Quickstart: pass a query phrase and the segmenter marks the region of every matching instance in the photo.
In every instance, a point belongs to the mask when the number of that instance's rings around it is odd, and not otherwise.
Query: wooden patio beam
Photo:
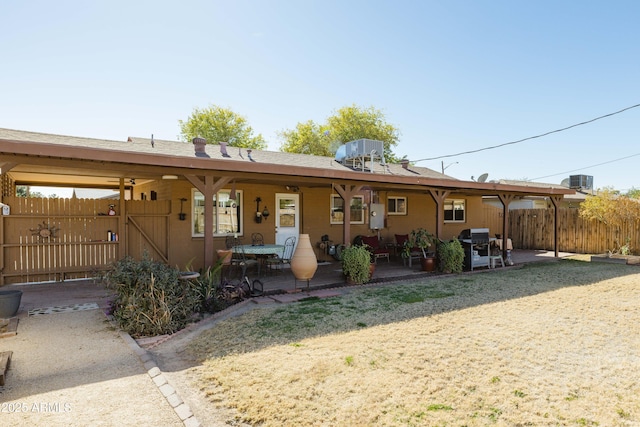
[[[343,215],[343,244],[348,246],[350,243],[350,223],[351,215],[350,209],[351,201],[355,195],[361,191],[364,185],[358,185],[340,184],[332,183],[333,189],[341,196],[345,203]]]
[[[204,267],[206,268],[214,266],[214,248],[213,225],[213,202],[215,194],[233,179],[233,177],[227,176],[220,177],[217,181],[214,181],[214,176],[210,174],[204,175],[204,181],[199,177],[195,175],[185,175],[185,178],[195,186],[204,196],[204,215],[205,219],[204,230]]]
[[[447,190],[433,189],[429,189],[429,193],[435,202],[436,204],[436,226],[435,235],[437,239],[440,239],[443,233],[444,219],[444,202],[451,192],[452,191]]]
[[[507,256],[508,252],[507,246],[509,231],[509,205],[517,196],[513,194],[505,193],[499,193],[498,196],[503,205],[503,216],[502,239],[503,244],[502,247],[502,255],[504,260],[507,260]]]
[[[561,196],[550,196],[551,201],[554,207],[554,255],[557,259],[559,256],[559,202],[564,198]]]

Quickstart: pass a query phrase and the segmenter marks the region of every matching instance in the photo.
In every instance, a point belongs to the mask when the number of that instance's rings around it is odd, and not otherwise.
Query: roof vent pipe
[[[408,169],[408,166],[410,162],[406,159],[402,159],[400,163],[401,163],[401,165],[404,169]]]
[[[227,142],[220,142],[220,151],[223,157],[227,158],[231,157],[230,156],[227,151]]]
[[[206,139],[197,137],[199,138],[193,138],[192,142],[193,142],[195,150],[196,155],[199,153],[205,153],[205,151]]]

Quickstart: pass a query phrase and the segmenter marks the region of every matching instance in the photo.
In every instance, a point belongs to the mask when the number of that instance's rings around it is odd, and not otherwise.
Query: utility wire
[[[542,179],[556,176],[579,171],[586,169],[603,165],[612,163],[630,158],[640,156],[640,152],[636,154],[634,154],[620,158],[592,165],[572,170],[554,174],[550,175],[543,176],[530,179],[527,181],[535,181],[539,179]]]
[[[440,156],[410,161],[414,163],[422,161],[426,161],[452,157],[494,149],[523,142],[529,140],[543,137],[555,133],[565,131],[569,129],[587,124],[605,118],[610,117],[640,106],[640,104],[636,104],[625,108],[618,111],[601,116],[592,119],[559,129],[551,131],[541,134],[493,146],[486,147],[474,150],[466,151],[454,154]]]

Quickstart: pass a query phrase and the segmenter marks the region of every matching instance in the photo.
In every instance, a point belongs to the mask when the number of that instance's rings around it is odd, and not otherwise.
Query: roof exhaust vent
[[[210,156],[206,153],[205,149],[206,143],[206,139],[202,138],[194,138],[193,141],[194,146],[195,150],[195,156],[198,157],[202,157],[209,158]]]
[[[223,157],[227,158],[232,157],[228,154],[227,149],[227,142],[220,142],[220,151]]]

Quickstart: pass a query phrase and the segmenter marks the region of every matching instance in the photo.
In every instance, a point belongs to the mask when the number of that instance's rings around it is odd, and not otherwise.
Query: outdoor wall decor
[[[257,197],[255,200],[256,204],[257,204],[256,208],[255,221],[257,223],[261,223],[263,218],[264,218],[265,222],[270,214],[270,213],[266,206],[264,207],[263,211],[260,211],[260,207],[261,197]]]
[[[31,228],[32,235],[38,237],[38,239],[44,239],[55,238],[57,237],[56,233],[60,230],[58,227],[52,226],[43,221],[41,224],[38,224],[37,228]]]

